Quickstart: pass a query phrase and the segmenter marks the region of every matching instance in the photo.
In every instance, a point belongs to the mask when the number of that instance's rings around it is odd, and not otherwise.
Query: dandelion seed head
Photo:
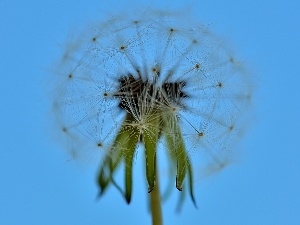
[[[56,93],[53,108],[54,113],[63,135],[71,143],[68,147],[76,155],[97,153],[97,160],[108,154],[115,163],[121,160],[118,151],[126,152],[130,149],[130,155],[134,154],[136,140],[145,145],[157,144],[162,147],[171,146],[176,146],[176,139],[182,138],[186,149],[187,157],[194,158],[195,154],[200,153],[199,161],[194,163],[204,166],[218,165],[214,168],[223,168],[226,163],[244,125],[243,119],[252,94],[251,80],[242,63],[238,61],[219,38],[211,33],[208,28],[200,24],[183,21],[167,11],[154,11],[141,14],[136,13],[121,17],[117,16],[101,23],[97,23],[74,42],[67,46],[58,67]],[[108,176],[109,170],[103,168],[103,183]],[[124,143],[132,143],[132,146],[124,147]],[[182,151],[177,157],[184,155]],[[182,167],[188,167],[188,163]]]

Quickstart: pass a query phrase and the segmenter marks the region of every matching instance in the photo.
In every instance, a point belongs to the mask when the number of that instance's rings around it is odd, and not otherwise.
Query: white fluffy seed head
[[[113,17],[84,31],[82,35],[72,43],[67,46],[58,66],[53,109],[58,125],[58,131],[68,140],[70,150],[77,156],[91,151],[108,152],[115,137],[124,121],[126,113],[130,113],[135,119],[134,123],[127,125],[140,129],[142,134],[148,130],[149,118],[153,117],[153,111],[157,110],[161,114],[173,114],[177,119],[183,136],[187,151],[191,154],[198,152],[204,153],[199,164],[204,165],[209,165],[213,163],[220,165],[227,160],[232,148],[244,127],[243,118],[252,95],[251,81],[242,64],[231,53],[222,42],[203,25],[193,22],[189,18],[185,20],[167,11],[154,11]],[[172,123],[167,121],[161,121],[162,126],[172,127]]]

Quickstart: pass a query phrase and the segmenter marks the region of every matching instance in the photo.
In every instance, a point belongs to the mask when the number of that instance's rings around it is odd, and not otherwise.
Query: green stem
[[[160,188],[159,190],[158,174],[156,169],[156,172],[155,185],[153,189],[150,193],[151,214],[152,216],[152,225],[163,225],[162,212],[161,203]]]

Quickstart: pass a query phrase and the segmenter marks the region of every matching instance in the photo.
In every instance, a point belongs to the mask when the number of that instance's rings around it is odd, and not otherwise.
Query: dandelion
[[[160,218],[160,200],[157,156],[158,148],[163,148],[167,153],[171,167],[175,175],[169,178],[179,191],[188,192],[196,205],[193,190],[193,162],[205,166],[223,167],[231,153],[233,146],[243,127],[241,122],[251,95],[251,83],[242,66],[227,47],[204,26],[184,20],[171,13],[163,11],[154,11],[140,15],[120,16],[114,17],[87,30],[67,47],[59,65],[58,82],[54,104],[54,111],[62,134],[68,141],[68,148],[73,156],[79,158],[98,151],[101,157],[98,176],[99,196],[103,195],[110,185],[115,186],[122,194],[127,202],[131,202],[133,179],[133,160],[139,145],[144,150],[146,178],[152,206],[153,224],[159,224]],[[124,187],[115,180],[115,172],[120,167],[124,167]],[[199,152],[200,158],[195,157]]]

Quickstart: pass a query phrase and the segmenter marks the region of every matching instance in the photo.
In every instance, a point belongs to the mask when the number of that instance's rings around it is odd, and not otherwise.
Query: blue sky
[[[49,80],[51,80],[51,67],[61,53],[61,48],[70,33],[90,21],[101,19],[100,12],[110,11],[114,13],[114,8],[121,8],[118,2],[105,3],[98,1],[30,1],[3,0],[0,4],[0,103],[0,141],[0,224],[10,225],[23,224],[91,224],[142,224],[151,224],[147,206],[145,188],[142,184],[135,187],[131,205],[128,206],[118,192],[112,189],[99,201],[95,200],[97,189],[95,182],[97,165],[85,165],[69,160],[69,156],[50,138],[52,131],[49,127]],[[299,27],[300,15],[297,1],[226,1],[207,0],[191,3],[198,20],[208,25],[215,32],[225,38],[249,66],[255,77],[256,89],[254,94],[253,109],[255,116],[251,123],[251,128],[239,146],[243,151],[236,163],[217,174],[197,181],[196,192],[199,208],[195,209],[190,201],[186,201],[182,213],[178,215],[174,213],[177,196],[176,190],[163,207],[165,224],[273,224],[300,224],[300,135],[299,128],[300,104],[298,99],[300,95],[300,31]],[[142,180],[142,174],[137,171],[135,180]],[[185,5],[179,2],[167,2],[167,5]],[[142,163],[137,160],[135,167],[142,168]]]

